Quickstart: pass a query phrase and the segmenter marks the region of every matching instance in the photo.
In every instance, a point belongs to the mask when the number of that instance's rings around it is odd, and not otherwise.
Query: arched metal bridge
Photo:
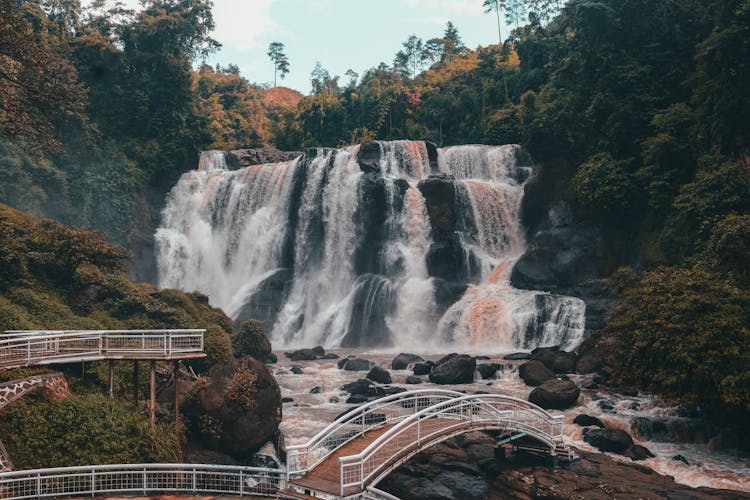
[[[531,438],[537,445],[536,450],[546,452],[552,457],[562,456],[569,459],[576,457],[564,442],[563,432],[564,416],[554,416],[530,402],[499,394],[466,394],[450,390],[430,389],[404,392],[377,400],[354,409],[339,418],[305,444],[287,447],[287,472],[289,479],[287,491],[322,498],[339,498],[374,495],[373,487],[391,471],[420,452],[451,437],[477,430],[497,430],[502,432],[506,442],[519,437]]]

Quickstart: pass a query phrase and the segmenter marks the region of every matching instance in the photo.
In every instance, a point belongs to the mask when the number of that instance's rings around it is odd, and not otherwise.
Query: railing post
[[[241,497],[244,496],[244,486],[243,471],[244,470],[240,469],[239,476],[239,493]]]
[[[142,477],[143,485],[143,495],[146,496],[147,490],[147,470],[144,466],[143,471]]]
[[[36,495],[37,497],[41,497],[41,477],[40,473],[37,473],[36,486]]]
[[[344,463],[340,463],[340,496],[343,497],[344,495]]]
[[[27,343],[27,361],[30,365],[31,359],[31,341],[30,339]]]
[[[92,468],[91,475],[91,496],[94,497],[96,492],[96,482],[95,469]]]
[[[194,467],[192,470],[193,474],[192,475],[192,490],[194,494],[197,490],[197,475],[196,470]]]

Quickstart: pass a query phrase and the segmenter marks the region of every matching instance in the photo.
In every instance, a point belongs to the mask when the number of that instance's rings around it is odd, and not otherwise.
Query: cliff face
[[[586,302],[586,336],[603,327],[608,314],[617,304],[616,289],[605,279],[614,271],[612,241],[599,225],[575,212],[569,203],[556,193],[550,177],[543,167],[535,167],[534,175],[527,184],[522,209],[522,218],[527,229],[528,248],[516,264],[511,275],[511,285],[522,289],[543,290],[551,293],[578,297]],[[620,248],[614,253],[626,259],[636,261],[634,248]]]

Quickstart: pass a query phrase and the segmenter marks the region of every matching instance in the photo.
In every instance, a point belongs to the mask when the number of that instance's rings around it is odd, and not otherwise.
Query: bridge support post
[[[109,360],[109,398],[112,399],[114,398],[114,387],[115,369],[114,360]]]
[[[134,404],[137,405],[139,397],[139,363],[136,359],[133,364],[133,394]]]
[[[156,361],[151,359],[150,364],[150,396],[149,407],[152,424],[156,422],[155,410],[156,400],[156,389],[155,391],[156,379],[155,375],[156,369]]]
[[[180,361],[176,359],[173,363],[174,396],[174,408],[175,428],[176,438],[179,443],[179,424],[180,420],[179,407],[179,369]]]

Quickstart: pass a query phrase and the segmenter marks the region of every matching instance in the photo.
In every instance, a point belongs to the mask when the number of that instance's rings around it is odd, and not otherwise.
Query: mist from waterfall
[[[449,349],[500,351],[560,344],[570,349],[582,341],[585,305],[579,299],[511,288],[509,278],[513,265],[526,249],[520,218],[521,203],[530,168],[518,165],[518,146],[469,145],[438,149],[433,158],[423,141],[376,142],[377,160],[366,165],[359,159],[360,147],[310,150],[294,161],[228,170],[225,153],[211,150],[201,154],[198,170],[185,173],[169,195],[156,238],[160,286],[201,292],[236,321],[254,317],[265,320],[275,346],[350,346],[427,350],[449,345]],[[450,285],[462,292],[441,308],[446,280],[435,276],[435,264],[464,273]],[[429,181],[451,186],[452,205],[426,194]],[[449,217],[455,227],[446,240],[431,218]],[[459,246],[460,260],[440,258],[436,249]]]

